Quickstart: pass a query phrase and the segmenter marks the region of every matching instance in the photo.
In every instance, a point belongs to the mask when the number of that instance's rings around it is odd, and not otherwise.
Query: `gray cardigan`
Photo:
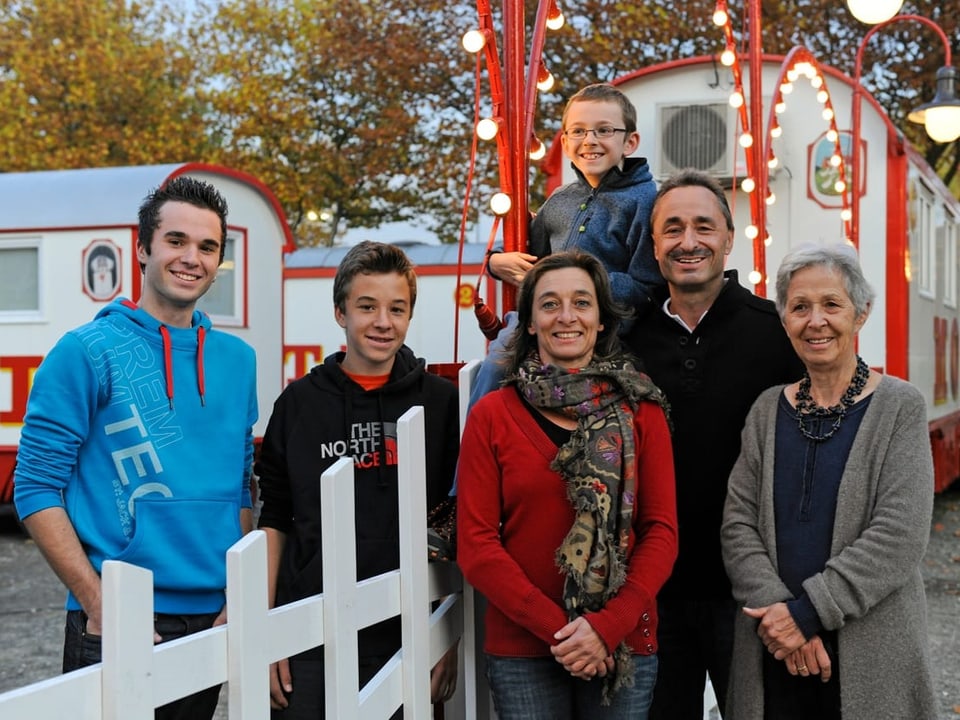
[[[936,718],[926,622],[926,604],[920,566],[929,537],[933,498],[933,470],[924,400],[916,388],[901,380],[885,375],[876,389],[853,444],[839,488],[830,559],[823,570],[802,583],[826,630],[837,630],[843,719],[847,720],[922,720]],[[777,404],[783,385],[763,392],[750,411],[742,435],[742,451],[730,477],[721,535],[725,563],[738,604],[760,608],[792,597],[778,575],[773,499],[773,473]],[[737,617],[726,718],[733,720],[763,720],[762,653],[766,651],[757,635],[757,621],[742,614]]]

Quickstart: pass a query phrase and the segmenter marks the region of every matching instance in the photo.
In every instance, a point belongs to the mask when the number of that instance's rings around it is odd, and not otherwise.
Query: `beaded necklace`
[[[809,373],[805,372],[795,396],[796,404],[796,415],[799,429],[805,437],[816,442],[827,440],[837,432],[847,411],[854,403],[857,396],[863,391],[869,378],[869,366],[857,355],[857,366],[851,382],[841,397],[839,404],[829,407],[823,407],[814,402],[810,394],[811,381]],[[807,426],[810,418],[821,419],[832,416],[836,416],[829,430],[823,435],[814,434]]]

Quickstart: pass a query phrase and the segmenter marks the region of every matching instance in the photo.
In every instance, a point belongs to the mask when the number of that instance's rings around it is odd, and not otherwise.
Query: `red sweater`
[[[558,450],[533,418],[512,386],[485,395],[470,411],[462,438],[458,474],[458,561],[466,580],[488,599],[485,627],[485,651],[494,655],[518,657],[549,656],[554,633],[569,622],[561,600],[564,581],[553,556],[573,523],[573,512],[563,479],[549,467]],[[625,584],[601,611],[584,615],[612,652],[622,640],[637,654],[656,653],[656,595],[670,573],[678,550],[673,459],[669,432],[662,409],[654,402],[642,402],[635,418],[637,496]]]

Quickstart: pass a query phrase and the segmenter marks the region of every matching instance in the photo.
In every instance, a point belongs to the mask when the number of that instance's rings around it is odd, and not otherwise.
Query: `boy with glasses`
[[[631,101],[612,84],[599,83],[586,86],[570,98],[563,113],[561,140],[563,151],[572,164],[578,179],[559,188],[545,202],[530,224],[527,252],[505,252],[496,248],[490,252],[488,262],[491,275],[502,281],[519,286],[527,272],[539,258],[557,252],[576,249],[594,255],[609,273],[614,300],[637,314],[649,303],[654,290],[664,282],[654,255],[650,227],[650,213],[657,190],[646,157],[628,157],[637,150],[640,139],[636,124],[637,112]],[[503,345],[516,321],[514,313],[508,313],[506,327],[492,344],[473,385],[471,405],[480,397],[498,386],[503,377],[502,363]]]

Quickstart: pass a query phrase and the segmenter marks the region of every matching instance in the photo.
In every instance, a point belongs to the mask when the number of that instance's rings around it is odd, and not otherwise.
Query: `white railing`
[[[214,685],[227,682],[229,720],[269,719],[269,664],[312,647],[324,645],[327,717],[346,720],[388,718],[402,703],[406,718],[431,718],[429,670],[462,635],[464,615],[461,578],[454,564],[427,564],[423,410],[415,406],[398,420],[398,461],[400,509],[400,569],[358,583],[356,577],[353,463],[342,457],[321,478],[324,593],[271,610],[267,608],[266,538],[260,530],[243,537],[227,552],[227,625],[156,646],[153,642],[152,572],[114,560],[103,565],[103,663],[0,694],[0,718],[7,720],[66,717],[76,720],[150,720],[156,707]],[[400,614],[403,647],[362,691],[358,689],[356,632],[360,629]],[[474,718],[476,702],[461,690],[448,706],[448,718]],[[460,678],[475,677],[472,635],[464,641]]]
[[[355,571],[353,468],[350,459],[341,459],[321,477],[324,593],[268,611],[266,591],[266,540],[258,530],[235,544],[227,553],[227,590],[229,624],[154,647],[151,572],[121,562],[106,562],[103,569],[103,663],[0,694],[0,717],[4,720],[68,717],[74,720],[151,720],[154,708],[210,686],[227,682],[229,720],[259,720],[269,718],[268,664],[312,647],[325,646],[327,717],[342,720],[387,719],[402,703],[406,719],[430,719],[429,670],[460,637],[458,692],[445,707],[446,720],[490,720],[496,717],[482,669],[482,657],[477,630],[482,628],[482,602],[452,563],[427,564],[424,433],[422,408],[414,407],[398,420],[398,469],[400,493],[400,569],[357,583]],[[358,693],[356,630],[397,615],[402,617],[402,650]],[[478,364],[475,360],[460,369],[461,429]],[[720,717],[710,684],[705,691],[704,720]],[[431,614],[429,605],[441,601]]]

